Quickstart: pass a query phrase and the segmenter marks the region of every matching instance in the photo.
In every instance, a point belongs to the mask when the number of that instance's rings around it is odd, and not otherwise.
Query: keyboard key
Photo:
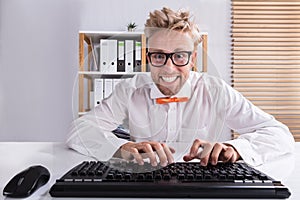
[[[170,180],[171,179],[171,175],[169,174],[164,174],[163,176],[163,180]]]
[[[131,180],[132,176],[131,174],[125,174],[124,179],[127,180]]]

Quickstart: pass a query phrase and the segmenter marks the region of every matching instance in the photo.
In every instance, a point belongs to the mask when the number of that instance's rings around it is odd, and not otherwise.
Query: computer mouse
[[[37,166],[32,166],[22,171],[17,174],[8,182],[3,191],[3,195],[10,197],[24,198],[29,196],[32,194],[42,186],[46,184],[49,180],[50,178],[50,174],[48,170],[44,167],[40,165],[35,165]]]

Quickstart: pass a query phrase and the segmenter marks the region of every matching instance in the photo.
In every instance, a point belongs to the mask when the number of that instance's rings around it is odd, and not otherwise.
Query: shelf
[[[78,112],[78,115],[81,116],[85,115],[87,112]]]
[[[90,43],[90,38],[94,44],[100,42],[100,39],[108,38],[112,39],[117,38],[139,38],[145,33],[141,32],[135,32],[117,31],[79,31],[79,33],[83,33],[85,37],[85,41],[88,43]]]
[[[78,74],[80,75],[84,75],[84,77],[89,79],[100,78],[122,78],[120,77],[128,78],[132,77],[137,74],[149,74],[149,72],[135,72],[129,73],[123,72],[107,73],[100,72],[94,71],[79,71]]]

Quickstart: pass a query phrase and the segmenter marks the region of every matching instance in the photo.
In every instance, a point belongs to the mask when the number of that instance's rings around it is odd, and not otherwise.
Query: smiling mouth
[[[176,81],[179,77],[180,76],[160,76],[160,79],[164,81],[164,82],[171,83]]]

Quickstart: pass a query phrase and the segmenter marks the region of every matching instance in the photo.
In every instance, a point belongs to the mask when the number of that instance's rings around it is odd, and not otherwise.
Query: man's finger
[[[210,143],[209,142],[202,144],[203,151],[202,149],[201,153],[200,151],[198,156],[201,161],[200,162],[201,165],[203,166],[207,166],[208,163],[211,155],[212,149],[213,151],[214,143]]]
[[[166,166],[168,163],[167,156],[162,145],[159,143],[156,143],[152,144],[152,147],[156,152],[158,156],[159,160],[161,166]]]
[[[142,144],[143,147],[141,148],[144,148],[145,153],[143,155],[149,158],[150,160],[151,165],[153,166],[157,166],[156,154],[154,152],[152,146],[148,143],[146,144]]]
[[[175,150],[174,149],[169,147],[165,144],[162,145],[165,153],[167,157],[167,160],[169,164],[174,162],[173,153],[175,153]]]
[[[201,158],[200,160],[200,164],[203,166],[207,166],[208,162],[209,162],[210,154],[205,155],[207,156]]]
[[[170,151],[172,154],[175,153],[175,149],[171,147],[168,147]]]
[[[213,147],[210,157],[210,160],[212,165],[216,165],[219,159],[219,157],[221,153],[223,150],[224,146],[222,144],[218,143],[216,143]]]
[[[141,155],[142,154],[140,154],[138,149],[133,147],[132,149],[131,147],[131,151],[132,155],[139,165],[143,165],[144,163],[143,159]]]
[[[203,143],[201,147],[203,148],[203,149],[200,154],[200,158],[199,156],[200,159],[206,157],[210,155],[214,146],[214,143],[204,143],[204,145]]]
[[[197,156],[199,147],[202,145],[202,141],[198,139],[195,139],[190,149],[190,157],[196,158],[195,157]]]
[[[226,162],[230,161],[234,153],[234,150],[231,148],[228,147],[223,151],[222,156],[222,161],[225,162]]]

